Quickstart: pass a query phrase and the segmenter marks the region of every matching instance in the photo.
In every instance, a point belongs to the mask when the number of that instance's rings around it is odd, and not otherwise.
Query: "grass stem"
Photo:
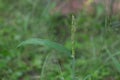
[[[76,26],[75,18],[72,14],[72,22],[71,35],[72,47],[72,80],[75,80],[75,38]]]

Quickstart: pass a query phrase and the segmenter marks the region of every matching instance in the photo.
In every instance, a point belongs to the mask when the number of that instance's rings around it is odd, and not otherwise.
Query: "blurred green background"
[[[120,24],[119,20],[120,18],[120,14],[112,12],[108,13],[109,11],[115,11],[111,8],[112,4],[107,6],[110,9],[107,13],[105,5],[101,3],[94,6],[92,1],[88,0],[87,4],[89,7],[92,3],[93,8],[87,7],[82,4],[82,8],[79,12],[74,12],[74,9],[70,8],[71,12],[65,13],[67,14],[62,13],[62,9],[55,10],[57,3],[62,4],[61,2],[65,3],[65,1],[43,0],[0,0],[0,80],[71,80],[71,63],[70,65],[71,60],[67,57],[61,54],[61,53],[49,48],[41,46],[35,46],[31,45],[23,47],[17,48],[18,45],[23,41],[32,38],[36,38],[45,39],[57,42],[63,45],[70,50],[72,46],[71,43],[71,20],[72,22],[71,14],[75,15],[77,26],[76,25],[77,30],[75,34],[75,38],[76,62],[76,69],[75,73],[76,77],[76,80],[120,80],[120,43]],[[67,5],[63,5],[64,9]],[[115,9],[119,12],[117,9],[119,6]]]

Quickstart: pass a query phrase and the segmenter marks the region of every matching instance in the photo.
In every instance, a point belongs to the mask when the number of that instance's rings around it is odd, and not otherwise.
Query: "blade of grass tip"
[[[61,75],[61,80],[65,80],[63,74],[62,69],[60,65],[58,60],[57,59],[57,64],[59,69],[60,77]],[[55,55],[55,54],[54,53],[54,55]],[[56,56],[57,56],[57,55],[56,54]]]
[[[112,55],[114,57],[120,55],[120,52],[117,52]],[[111,56],[107,58],[106,61],[107,63],[111,58]]]
[[[47,46],[45,47],[56,49],[57,51],[65,53],[69,56],[70,56],[71,52],[65,47],[62,45],[58,43],[47,40],[43,39],[37,39],[33,38],[35,39],[30,39],[22,42],[22,43],[18,45],[18,47],[26,45],[38,45]]]
[[[96,47],[95,43],[94,38],[92,35],[90,39],[91,40],[91,44],[92,50],[91,48],[93,55],[93,59],[94,61],[97,57],[96,56]]]
[[[55,57],[57,60],[56,56],[58,55],[54,54],[48,54],[46,57],[42,67],[41,75],[39,76],[41,76],[40,79],[40,80],[44,80],[44,76],[45,77],[47,76],[43,74],[47,72],[45,71],[47,66],[48,65],[52,63],[48,63],[52,61],[50,59]],[[58,72],[59,72],[61,76],[61,80],[65,80],[63,76],[63,73],[59,63],[58,63],[58,59],[56,63],[58,64],[53,64],[58,66],[55,67],[58,67]]]
[[[47,16],[50,16],[49,13],[51,9],[55,7],[55,3],[50,0],[47,0],[46,2],[47,4],[42,13],[41,16],[40,22],[44,20],[46,20],[50,17]]]
[[[112,57],[112,53],[107,49],[106,50],[108,54],[111,58],[114,65],[120,74],[120,64],[118,60],[113,56]]]
[[[46,57],[42,67],[41,73],[40,77],[41,75],[40,80],[43,80],[44,77],[45,67],[47,64],[48,59],[50,55],[49,53],[47,56],[48,57]]]
[[[87,80],[91,78],[91,75],[87,75],[83,80]]]

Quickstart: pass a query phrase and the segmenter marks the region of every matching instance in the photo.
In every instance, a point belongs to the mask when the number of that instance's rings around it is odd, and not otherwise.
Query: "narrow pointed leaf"
[[[115,67],[118,71],[120,74],[120,64],[118,60],[113,56],[112,57],[112,53],[107,49],[106,50],[107,52],[111,58],[113,63]]]
[[[26,45],[40,45],[44,46],[55,49],[58,51],[65,53],[70,56],[70,51],[62,45],[58,43],[47,40],[41,39],[30,39],[25,41],[23,41],[20,45],[19,43],[18,47]]]

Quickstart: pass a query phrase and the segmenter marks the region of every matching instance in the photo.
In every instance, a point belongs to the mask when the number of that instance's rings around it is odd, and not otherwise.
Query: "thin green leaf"
[[[70,54],[71,54],[69,50],[62,45],[58,43],[47,40],[41,39],[30,39],[25,41],[23,41],[20,45],[19,43],[18,47],[31,44],[32,45],[38,45],[47,46],[47,47],[55,49],[61,52],[63,52],[70,56]]]
[[[119,73],[120,71],[120,63],[119,62],[112,54],[107,48],[106,50],[107,52],[111,58],[114,65],[118,71]]]

